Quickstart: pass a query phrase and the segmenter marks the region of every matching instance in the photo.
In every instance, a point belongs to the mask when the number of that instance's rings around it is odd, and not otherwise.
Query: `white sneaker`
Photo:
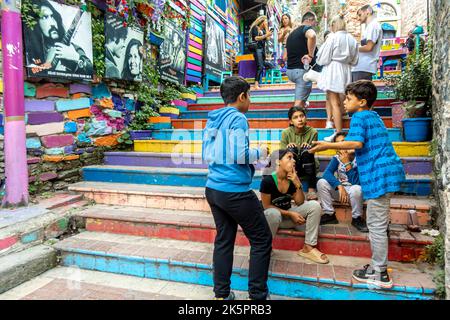
[[[329,129],[333,129],[334,127],[334,122],[332,121],[326,121],[326,127],[324,128]]]
[[[337,133],[336,132],[334,133],[330,136],[324,138],[324,141],[328,142],[332,142],[334,139]]]

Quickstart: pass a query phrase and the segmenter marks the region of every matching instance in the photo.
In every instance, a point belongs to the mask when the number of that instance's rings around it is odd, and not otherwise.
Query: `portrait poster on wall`
[[[205,28],[206,32],[205,58],[204,56],[205,66],[205,73],[220,78],[222,72],[227,70],[226,51],[226,35],[224,27],[209,14],[206,17],[206,26]]]
[[[25,47],[25,56],[27,73],[28,77],[48,77],[78,80],[91,80],[93,77],[93,53],[92,46],[91,13],[83,11],[77,7],[65,5],[49,0],[30,0],[33,5],[36,5],[38,12],[31,10],[29,14],[32,20],[36,22],[33,27],[29,27],[26,23],[23,23],[23,27]]]
[[[159,68],[162,79],[180,84],[184,84],[185,75],[186,53],[186,35],[181,26],[178,26],[174,21],[166,20],[164,34],[164,40],[160,47],[159,64]]]
[[[125,27],[122,21],[114,15],[109,13],[105,17],[105,78],[126,80],[131,81],[142,81],[142,74],[144,51],[144,33],[140,28],[131,26]]]

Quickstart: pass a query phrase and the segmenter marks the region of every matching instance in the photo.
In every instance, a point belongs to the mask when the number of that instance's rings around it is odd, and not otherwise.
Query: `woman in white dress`
[[[327,100],[331,106],[334,123],[336,130],[333,135],[323,140],[332,141],[336,132],[342,131],[342,120],[343,102],[345,91],[345,87],[350,83],[352,78],[351,73],[351,67],[357,64],[358,60],[358,44],[354,37],[346,31],[346,23],[342,14],[333,18],[331,25],[331,29],[333,33],[329,35],[327,39],[318,52],[317,64],[322,65],[323,67],[318,83],[318,87],[327,93]]]

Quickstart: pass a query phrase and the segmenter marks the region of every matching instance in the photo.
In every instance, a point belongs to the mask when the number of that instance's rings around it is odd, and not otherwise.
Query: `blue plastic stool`
[[[224,80],[225,79],[232,76],[232,72],[230,71],[224,71],[226,72],[222,72],[221,75],[221,82],[220,82],[221,84]]]
[[[276,69],[272,69],[271,72],[271,82],[272,84],[279,83],[283,83],[282,74],[281,70]]]

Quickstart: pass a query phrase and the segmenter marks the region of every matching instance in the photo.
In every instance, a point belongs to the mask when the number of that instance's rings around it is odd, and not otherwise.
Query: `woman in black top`
[[[267,16],[261,16],[253,22],[250,28],[250,34],[253,42],[256,42],[256,50],[253,52],[254,58],[257,64],[257,68],[255,78],[255,89],[258,90],[261,79],[262,72],[265,65],[265,49],[266,39],[269,39],[273,34],[271,30],[269,30],[268,25]]]
[[[316,248],[320,222],[322,211],[320,204],[316,201],[305,201],[305,197],[300,180],[296,174],[294,154],[290,151],[286,150],[280,150],[271,154],[271,162],[276,162],[278,168],[270,175],[264,176],[260,187],[261,196],[261,200],[266,218],[274,239],[279,228],[291,228],[300,229],[301,225],[306,224],[305,229],[305,242],[303,248],[297,254],[317,263],[325,264],[329,262],[328,257]],[[293,200],[295,205],[291,205]]]

